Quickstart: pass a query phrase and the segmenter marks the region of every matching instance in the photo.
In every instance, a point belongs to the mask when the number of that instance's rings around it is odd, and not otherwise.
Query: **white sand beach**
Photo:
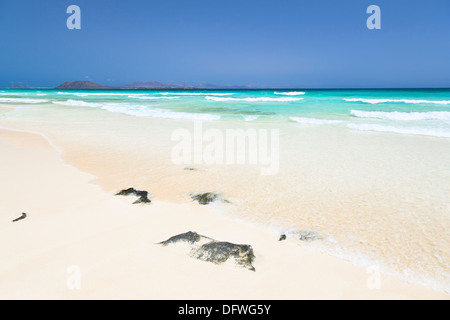
[[[449,299],[450,295],[423,286],[413,285],[383,274],[376,278],[372,270],[356,266],[349,262],[305,247],[297,240],[278,241],[278,235],[267,230],[220,215],[209,207],[193,203],[172,203],[155,200],[149,205],[132,205],[133,198],[114,196],[114,192],[107,192],[91,182],[96,178],[64,163],[60,153],[42,135],[2,129],[0,133],[0,191],[2,195],[0,203],[0,299]],[[230,263],[219,265],[190,258],[184,246],[166,247],[156,244],[173,236],[190,230],[218,240],[251,245],[255,253],[254,272]],[[23,212],[28,215],[23,221],[11,222]]]

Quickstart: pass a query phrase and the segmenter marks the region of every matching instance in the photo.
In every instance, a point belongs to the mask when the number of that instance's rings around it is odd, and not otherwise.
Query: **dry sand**
[[[450,299],[449,294],[402,282],[389,276],[380,275],[379,288],[370,289],[367,284],[377,277],[365,269],[329,255],[308,249],[299,241],[290,240],[279,242],[277,235],[266,230],[232,220],[216,213],[209,207],[192,203],[176,204],[155,201],[149,205],[132,205],[133,198],[115,196],[90,183],[95,178],[65,164],[56,150],[41,135],[0,129],[0,258],[0,299]],[[218,240],[252,245],[256,256],[254,272],[230,264],[218,265],[190,258],[183,247],[165,247],[155,244],[172,236],[191,230]],[[11,222],[23,212],[29,214],[25,220]]]

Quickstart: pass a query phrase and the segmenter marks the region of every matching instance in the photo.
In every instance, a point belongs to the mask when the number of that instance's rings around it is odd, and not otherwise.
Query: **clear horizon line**
[[[418,90],[423,89],[428,90],[439,89],[441,90],[450,89],[450,87],[274,87],[270,86],[266,87],[249,87],[237,85],[232,86],[218,86],[214,88],[205,88],[192,86],[188,88],[154,87],[155,88],[135,87],[113,86],[109,88],[97,88],[75,89],[66,89],[54,87],[26,86],[22,88],[0,87],[1,90],[28,90],[32,89],[53,90],[206,90],[210,91],[217,90]]]

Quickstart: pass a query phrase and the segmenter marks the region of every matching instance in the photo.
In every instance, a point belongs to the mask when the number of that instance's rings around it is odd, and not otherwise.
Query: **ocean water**
[[[50,90],[0,90],[0,107],[14,107],[17,111],[0,115],[0,126],[42,132],[63,149],[68,158],[79,159],[74,164],[89,172],[90,168],[102,167],[102,172],[90,172],[100,177],[99,181],[107,190],[133,185],[150,190],[156,199],[188,201],[190,192],[215,191],[222,193],[232,204],[218,210],[237,219],[270,228],[276,233],[287,233],[293,240],[304,234],[313,234],[319,240],[302,243],[366,266],[375,264],[405,280],[450,292],[450,90],[217,90],[78,90],[72,91]],[[280,128],[280,171],[277,175],[264,177],[253,167],[196,166],[199,170],[189,171],[170,163],[171,132],[180,127],[192,128],[194,120],[202,121],[206,128]],[[161,158],[158,148],[169,154]]]
[[[191,90],[187,91],[161,90],[130,91],[112,90],[89,91],[85,90],[70,91],[50,90],[0,90],[0,104],[27,104],[31,105],[49,103],[61,106],[74,107],[97,108],[113,112],[140,117],[147,117],[198,120],[287,121],[308,125],[336,125],[345,127],[349,130],[374,131],[413,135],[423,135],[450,138],[450,90],[444,89],[427,90]]]

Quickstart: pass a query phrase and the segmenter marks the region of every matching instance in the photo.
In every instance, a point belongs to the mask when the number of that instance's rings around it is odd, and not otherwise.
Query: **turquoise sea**
[[[421,135],[450,138],[450,89],[378,90],[208,90],[46,90],[20,90],[2,89],[0,93],[0,106],[15,105],[31,105],[50,104],[62,107],[96,108],[138,117],[149,117],[212,121],[223,120],[254,121],[288,121],[308,125],[317,125],[340,126],[351,130],[374,131],[413,135]]]

